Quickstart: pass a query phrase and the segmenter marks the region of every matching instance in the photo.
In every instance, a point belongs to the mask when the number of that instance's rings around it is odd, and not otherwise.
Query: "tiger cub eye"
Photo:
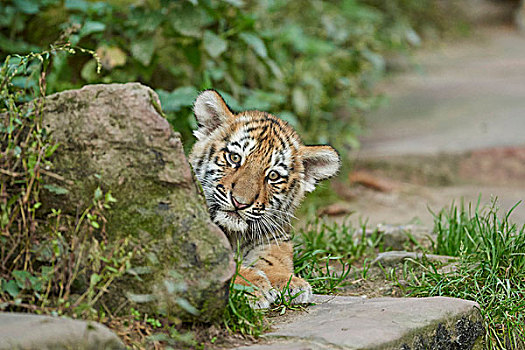
[[[233,153],[229,153],[228,155],[230,162],[236,165],[238,165],[239,164],[241,160],[241,156],[239,154]]]
[[[272,181],[274,181],[278,179],[279,179],[280,176],[278,172],[274,170],[272,170],[268,175],[268,179]]]

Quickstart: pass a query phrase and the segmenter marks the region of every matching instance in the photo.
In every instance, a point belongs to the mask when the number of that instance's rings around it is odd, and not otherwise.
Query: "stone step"
[[[76,320],[60,317],[56,317],[19,313],[0,313],[0,350],[22,349],[26,350],[39,349],[71,349],[94,350],[116,350],[125,349],[124,345],[118,337],[106,327],[98,323]]]
[[[316,296],[315,304],[302,313],[292,313],[285,319],[274,325],[274,331],[263,336],[267,343],[237,348],[244,350],[297,349],[399,349],[408,350],[437,349],[482,349],[483,328],[477,302],[443,297],[421,298],[387,298],[365,299],[359,297],[337,296]]]

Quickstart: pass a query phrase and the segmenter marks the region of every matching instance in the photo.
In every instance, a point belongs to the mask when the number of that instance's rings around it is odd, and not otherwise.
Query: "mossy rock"
[[[127,236],[143,249],[140,258],[135,258],[127,274],[113,284],[105,299],[106,305],[117,308],[128,300],[139,311],[147,313],[160,313],[183,318],[188,310],[196,309],[200,320],[209,321],[221,314],[227,300],[228,282],[234,272],[232,250],[223,232],[210,221],[204,200],[183,152],[180,136],[172,130],[168,122],[159,114],[160,103],[154,91],[138,83],[91,85],[78,90],[67,91],[46,97],[43,125],[60,145],[53,160],[56,185],[67,189],[67,194],[58,194],[47,191],[43,192],[44,214],[49,208],[61,209],[63,213],[76,215],[91,203],[95,189],[99,186],[104,192],[110,191],[117,201],[107,215],[106,232],[113,243]]]

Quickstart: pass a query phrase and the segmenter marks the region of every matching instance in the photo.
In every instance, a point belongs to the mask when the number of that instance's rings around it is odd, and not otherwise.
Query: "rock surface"
[[[316,296],[316,305],[308,308],[307,313],[293,314],[286,320],[276,325],[275,330],[265,336],[270,343],[238,348],[245,350],[288,349],[406,349],[482,349],[482,337],[483,331],[478,306],[475,302],[443,297],[423,298],[388,298],[366,299],[357,297],[329,296]]]
[[[23,349],[29,350],[32,349],[58,349],[109,350],[125,349],[124,345],[117,336],[106,327],[98,323],[81,321],[64,318],[16,313],[0,313],[0,350]]]
[[[373,260],[372,264],[380,264],[383,266],[393,266],[403,262],[408,259],[415,260],[422,260],[424,259],[433,262],[437,262],[445,264],[451,262],[458,260],[458,258],[449,256],[430,254],[425,254],[418,252],[396,251],[389,251],[387,252],[383,252],[378,254],[377,258]]]
[[[397,225],[379,224],[377,227],[377,231],[383,235],[382,239],[384,246],[396,250],[401,250],[417,242],[422,247],[429,248],[431,245],[435,235],[431,230],[424,226],[410,224],[408,225]]]
[[[85,208],[91,203],[95,189],[99,187],[105,192],[110,191],[117,201],[107,215],[106,231],[112,241],[128,237],[147,251],[141,259],[133,261],[126,277],[115,283],[109,304],[120,305],[128,299],[141,304],[133,306],[143,313],[159,312],[179,316],[184,311],[197,309],[200,319],[206,321],[220,315],[227,299],[228,282],[235,270],[231,247],[221,230],[211,223],[203,198],[184,155],[180,137],[160,114],[160,103],[154,91],[137,83],[124,84],[94,85],[49,96],[46,100],[43,125],[61,145],[55,154],[53,173],[58,174],[55,185],[67,188],[68,194],[45,193],[44,205],[74,215]]]

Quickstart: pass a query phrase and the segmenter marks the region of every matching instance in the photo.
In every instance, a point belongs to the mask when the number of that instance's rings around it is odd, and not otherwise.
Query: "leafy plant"
[[[48,89],[52,92],[78,87],[87,83],[103,83],[138,81],[152,86],[159,94],[168,119],[183,136],[187,148],[193,141],[190,131],[195,122],[191,112],[191,105],[198,91],[209,87],[221,91],[233,109],[262,109],[276,113],[296,127],[308,142],[333,144],[342,151],[358,145],[356,136],[360,132],[359,113],[372,107],[377,99],[371,88],[385,70],[384,55],[390,50],[404,51],[417,44],[423,30],[434,27],[438,33],[450,27],[452,10],[440,7],[437,0],[397,0],[386,3],[370,0],[345,0],[334,2],[311,0],[299,2],[290,0],[265,1],[187,0],[175,1],[157,0],[141,2],[129,1],[45,0],[10,0],[0,3],[0,60],[10,53],[25,54],[42,50],[55,40],[65,28],[69,28],[71,43],[97,51],[103,69],[97,74],[97,61],[90,56],[70,56],[59,53],[47,75]]]
[[[412,275],[410,287],[414,296],[426,296],[441,295],[478,301],[486,330],[485,339],[488,348],[506,349],[510,348],[517,349],[525,345],[525,315],[523,311],[525,307],[525,254],[525,226],[520,227],[510,221],[509,217],[516,206],[500,217],[498,213],[497,202],[493,200],[491,205],[482,210],[478,205],[473,209],[470,204],[468,212],[463,205],[459,208],[452,206],[453,210],[443,212],[436,223],[435,230],[443,238],[448,236],[459,244],[440,246],[443,239],[438,241],[436,252],[445,252],[459,257],[458,267],[446,273],[427,262],[424,272]],[[463,239],[458,239],[455,235],[463,235]],[[462,222],[458,225],[458,217]]]

